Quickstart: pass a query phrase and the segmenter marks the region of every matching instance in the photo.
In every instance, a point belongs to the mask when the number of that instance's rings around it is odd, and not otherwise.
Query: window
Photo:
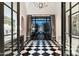
[[[4,2],[7,6],[11,7],[11,2]]]
[[[64,13],[66,14],[66,49],[65,50],[66,55],[70,56],[69,55],[79,56],[79,3],[76,2],[69,2],[69,6],[68,7],[66,2],[66,10],[69,8],[69,10]],[[69,7],[70,6],[70,7]],[[71,12],[71,13],[70,13]]]
[[[5,54],[4,52],[5,55],[11,53],[11,48],[9,47],[13,46],[11,44],[11,9],[4,5],[4,46]],[[6,52],[7,49],[9,49],[9,52]],[[10,4],[9,5],[10,7]]]
[[[4,35],[12,34],[11,33],[11,9],[7,8],[9,7],[4,6]]]
[[[79,35],[79,13],[75,13],[77,14],[72,15],[72,34],[77,35]]]
[[[13,13],[13,28],[14,38],[13,36],[14,39],[17,38],[17,15],[14,11]]]
[[[4,55],[12,55],[13,51],[13,50],[17,50],[17,3],[16,2],[12,3],[14,2],[10,3],[12,2],[5,2],[4,5],[4,52],[5,50]],[[12,6],[13,6],[13,7],[12,8]],[[13,29],[13,30],[12,31],[12,29]],[[12,33],[13,33],[13,34],[12,35]]]

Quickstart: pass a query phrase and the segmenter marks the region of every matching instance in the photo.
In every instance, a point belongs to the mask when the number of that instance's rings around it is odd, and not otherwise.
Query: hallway
[[[0,2],[0,56],[79,56],[79,2],[74,2],[76,3],[70,2]]]
[[[25,46],[24,50],[21,51],[21,55],[26,56],[60,56],[61,55],[61,51],[59,47],[56,45],[55,45],[53,41],[52,42],[50,35],[51,37],[50,33],[51,35],[51,29],[50,31],[51,27],[50,23],[51,25],[50,18],[48,17],[44,17],[38,18],[40,17],[36,17],[32,18],[32,25],[35,27],[31,28],[32,32],[31,33],[31,37],[32,37],[28,43],[29,44],[25,44],[26,48]],[[50,26],[50,27],[49,28],[49,26]],[[33,30],[34,29],[36,30]]]

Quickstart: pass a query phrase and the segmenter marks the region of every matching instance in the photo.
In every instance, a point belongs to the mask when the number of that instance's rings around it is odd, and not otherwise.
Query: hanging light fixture
[[[47,7],[48,6],[47,2],[36,2],[34,3],[35,7],[42,8]]]

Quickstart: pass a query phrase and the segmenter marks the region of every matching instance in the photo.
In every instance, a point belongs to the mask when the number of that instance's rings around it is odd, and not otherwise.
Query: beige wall
[[[19,35],[24,35],[24,42],[26,39],[26,21],[27,23],[26,18],[27,18],[26,13],[27,13],[26,10],[26,6],[24,2],[21,2],[20,4],[20,24],[22,24],[21,22],[22,18],[21,17],[23,17],[23,22],[24,26],[19,28],[22,28],[20,33],[22,33]],[[20,26],[21,26],[22,25],[20,25]],[[22,31],[22,29],[23,29],[23,30]]]
[[[56,39],[61,45],[61,3],[56,3],[56,9],[55,13],[56,17]]]

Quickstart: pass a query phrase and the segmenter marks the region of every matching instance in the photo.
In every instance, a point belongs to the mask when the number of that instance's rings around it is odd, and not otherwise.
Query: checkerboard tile
[[[55,44],[52,44],[50,40],[31,40],[33,41],[29,42],[31,44],[26,47],[25,46],[25,50],[22,52],[21,53],[22,56],[60,56],[61,55],[61,51],[59,50],[59,46],[58,48]],[[30,48],[30,50],[26,49],[28,48]]]
[[[24,50],[21,51],[20,54],[21,52],[20,56],[60,56],[61,54],[61,49],[53,43],[52,44],[51,40],[32,40],[25,46]],[[11,55],[12,57],[11,50],[10,52],[8,48],[6,51],[5,49],[6,53],[5,51],[6,56],[10,56]],[[17,56],[18,52],[17,54],[17,49],[15,47],[13,54],[13,56]]]

